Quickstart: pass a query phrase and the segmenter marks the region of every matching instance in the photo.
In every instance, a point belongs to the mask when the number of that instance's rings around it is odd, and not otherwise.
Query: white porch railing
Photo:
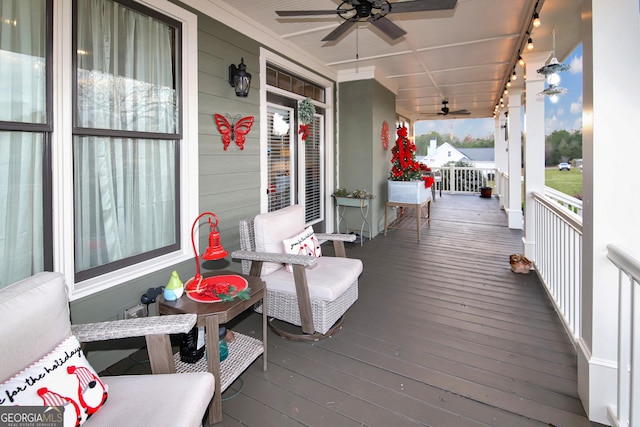
[[[581,217],[582,217],[582,202],[581,200],[561,192],[550,187],[545,187],[545,195],[550,198],[554,200],[558,203],[564,206]]]
[[[509,206],[509,176],[508,172],[497,170],[497,195],[500,200],[500,207]]]
[[[486,186],[494,188],[496,183],[496,168],[457,167],[452,165],[450,166],[436,167],[432,168],[433,172],[440,172],[442,177],[441,185],[443,191],[447,191],[452,194],[459,193],[480,194],[480,188]]]
[[[549,198],[534,192],[533,197],[535,205],[535,237],[534,265],[546,289],[574,342],[580,337],[580,309],[582,278],[581,274],[582,262],[582,218]]]
[[[613,426],[623,426],[636,427],[640,426],[640,261],[615,245],[607,245],[609,260],[619,269],[618,280],[619,303],[618,312],[618,362],[617,407],[608,407],[608,416]]]

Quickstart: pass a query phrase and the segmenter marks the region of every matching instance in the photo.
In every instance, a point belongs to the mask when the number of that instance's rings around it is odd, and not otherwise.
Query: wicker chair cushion
[[[306,275],[308,283],[309,294],[311,299],[319,299],[327,301],[334,301],[339,297],[357,280],[363,269],[363,265],[360,259],[356,259],[333,257],[320,257],[315,268],[306,270]],[[292,274],[286,271],[286,269],[280,269],[264,277],[269,291],[274,291],[295,294],[296,292]]]
[[[294,234],[304,230],[305,226],[304,221],[304,208],[299,205],[295,205],[283,209],[258,215],[254,218],[254,227],[256,251],[261,252],[284,253],[284,249],[283,240],[290,238]],[[283,269],[284,265],[276,263],[264,263],[262,269],[262,276],[270,274],[278,270]]]

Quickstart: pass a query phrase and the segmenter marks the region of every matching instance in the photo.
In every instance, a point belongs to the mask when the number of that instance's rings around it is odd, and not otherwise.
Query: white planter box
[[[388,181],[388,201],[393,202],[415,204],[420,204],[426,201],[431,195],[431,188],[425,188],[425,184],[423,180],[418,181]]]

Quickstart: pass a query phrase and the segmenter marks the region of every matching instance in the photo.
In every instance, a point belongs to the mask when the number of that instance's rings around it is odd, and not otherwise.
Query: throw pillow
[[[308,255],[318,257],[322,256],[320,244],[316,237],[312,226],[309,226],[303,231],[288,239],[283,239],[285,253],[299,255]],[[286,264],[286,270],[293,273],[293,269],[290,264]]]
[[[0,406],[62,406],[64,413],[64,426],[77,426],[81,424],[101,407],[107,399],[108,390],[84,356],[79,342],[75,336],[70,336],[48,354],[0,385]]]

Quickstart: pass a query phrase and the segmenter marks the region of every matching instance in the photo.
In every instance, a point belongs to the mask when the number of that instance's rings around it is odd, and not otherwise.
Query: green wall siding
[[[395,123],[395,95],[373,79],[340,83],[338,92],[339,136],[339,186],[351,191],[358,189],[366,189],[377,195],[370,205],[369,218],[374,236],[384,230],[384,211],[387,192],[387,178],[390,168],[391,151],[382,149],[381,138],[382,123],[386,120],[389,124],[391,137],[390,148],[393,144]],[[361,221],[358,209],[347,209],[345,216],[351,228],[360,227]]]

